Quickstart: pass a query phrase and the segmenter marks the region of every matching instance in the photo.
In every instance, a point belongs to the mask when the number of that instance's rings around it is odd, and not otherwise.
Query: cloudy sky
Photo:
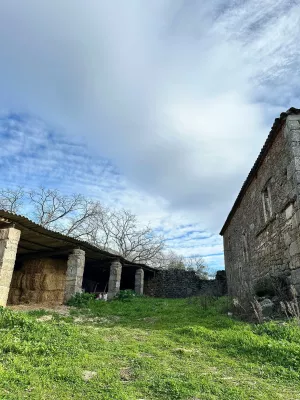
[[[58,188],[67,193],[77,192],[99,199],[106,205],[130,208],[144,222],[150,221],[153,227],[166,235],[168,246],[186,256],[203,255],[212,270],[223,267],[222,244],[218,234],[236,196],[264,141],[276,116],[291,106],[299,107],[300,81],[300,0],[294,0],[50,0],[1,0],[0,5],[0,139],[1,143],[0,186],[23,185],[27,187],[45,186]]]

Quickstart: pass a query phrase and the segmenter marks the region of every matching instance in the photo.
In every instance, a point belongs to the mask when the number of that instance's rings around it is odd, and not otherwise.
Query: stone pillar
[[[110,267],[110,274],[108,288],[108,300],[112,299],[113,298],[118,294],[120,290],[120,286],[122,269],[122,264],[118,261],[113,261]]]
[[[135,292],[139,295],[143,295],[144,287],[144,270],[141,268],[137,270],[135,276]]]
[[[14,228],[8,228],[4,229],[0,229],[0,306],[6,306],[12,278],[14,268],[18,245],[20,237],[21,232]]]
[[[69,255],[67,265],[66,280],[64,300],[65,302],[69,300],[73,295],[82,291],[82,283],[83,275],[85,264],[85,251],[78,249],[74,249],[72,253]]]

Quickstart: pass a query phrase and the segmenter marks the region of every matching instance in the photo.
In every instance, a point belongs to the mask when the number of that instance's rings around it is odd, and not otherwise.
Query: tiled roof
[[[261,151],[245,181],[231,210],[221,230],[220,235],[223,235],[233,216],[236,210],[240,204],[243,197],[261,165],[263,161],[275,139],[277,135],[284,123],[286,119],[289,115],[295,115],[300,114],[300,110],[292,107],[285,112],[281,113],[279,118],[276,118],[274,122],[270,132]]]

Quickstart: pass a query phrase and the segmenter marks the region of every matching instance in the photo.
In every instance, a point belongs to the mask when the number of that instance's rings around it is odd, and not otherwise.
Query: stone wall
[[[260,289],[263,283],[278,277],[287,283],[293,283],[300,293],[300,244],[299,227],[300,219],[299,194],[300,172],[300,115],[292,115],[287,117],[286,124],[278,134],[250,185],[224,233],[224,249],[226,270],[229,294],[233,296],[241,296],[247,292],[255,292]]]
[[[196,275],[194,271],[187,271],[183,270],[174,269],[170,270],[163,270],[156,272],[153,278],[145,281],[144,293],[149,296],[165,298],[183,298],[202,295],[219,296],[225,295],[227,291],[226,286],[226,280],[225,271],[218,271],[216,279],[212,280],[202,280]]]

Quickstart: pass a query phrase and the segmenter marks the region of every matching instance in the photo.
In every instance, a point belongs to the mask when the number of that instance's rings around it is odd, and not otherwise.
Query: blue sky
[[[154,228],[166,235],[169,247],[187,256],[198,254],[204,256],[212,269],[223,267],[222,245],[218,233],[235,198],[265,139],[276,116],[291,106],[299,107],[300,25],[300,5],[298,1],[278,0],[238,0],[234,1],[212,0],[155,0],[148,2],[137,0],[84,1],[80,0],[29,0],[21,3],[14,0],[2,0],[0,6],[0,46],[1,54],[0,77],[0,138],[1,142],[0,181],[3,186],[22,184],[30,188],[41,184],[59,188],[66,193],[77,192],[100,199],[104,204],[129,208],[138,215],[142,223],[150,222]]]

